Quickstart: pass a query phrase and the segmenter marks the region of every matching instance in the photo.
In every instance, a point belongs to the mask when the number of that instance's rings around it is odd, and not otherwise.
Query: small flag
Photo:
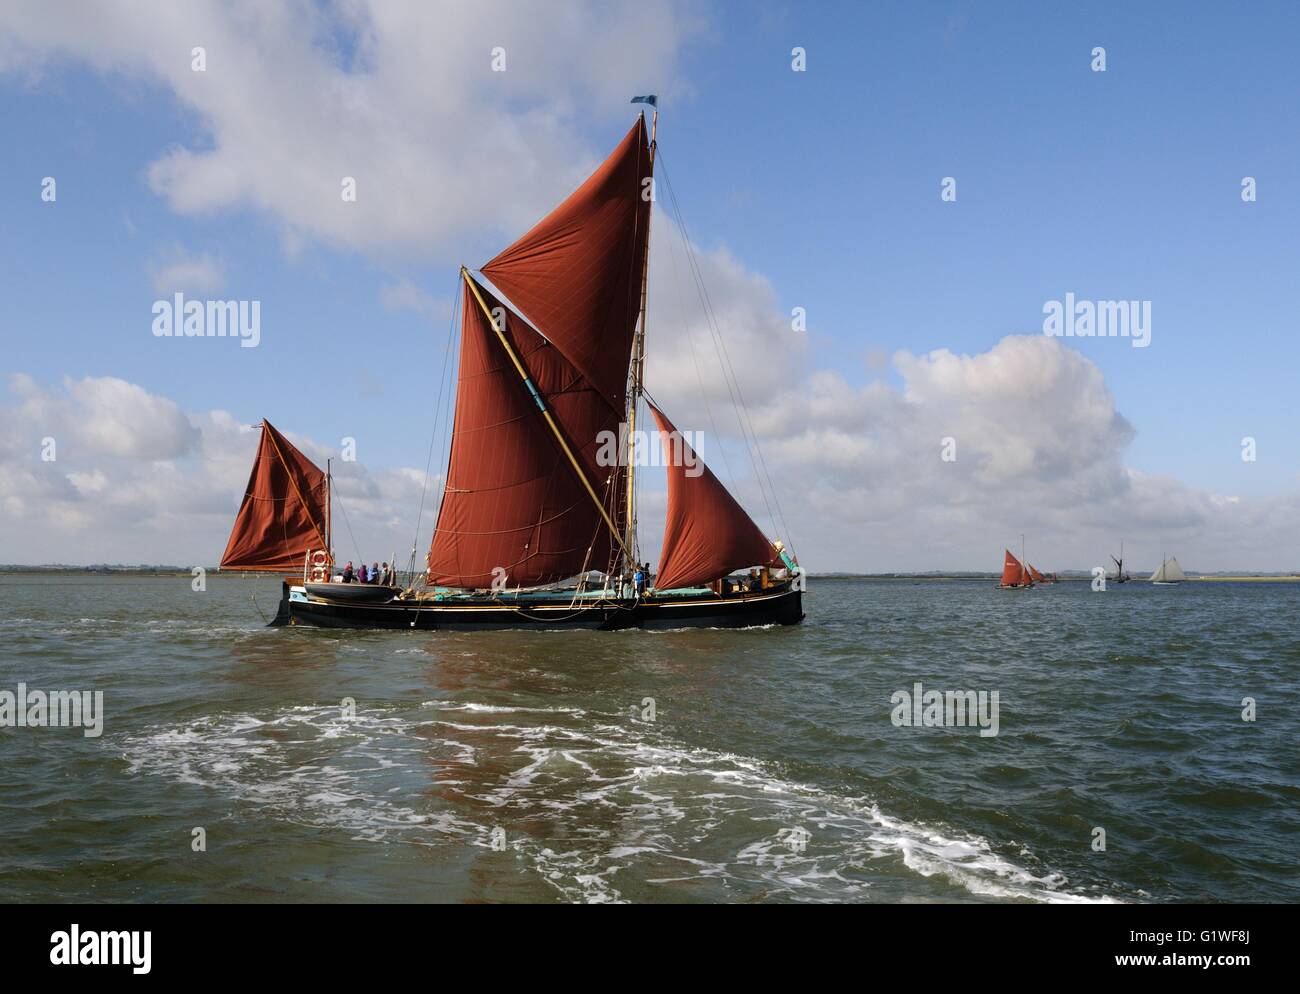
[[[645,103],[657,108],[657,95],[653,95],[634,96],[630,102],[631,103]]]

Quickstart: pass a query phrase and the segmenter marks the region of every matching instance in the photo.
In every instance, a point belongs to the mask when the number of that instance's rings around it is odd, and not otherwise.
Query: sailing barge
[[[417,583],[405,588],[333,582],[330,478],[265,420],[250,481],[221,564],[222,569],[287,573],[274,625],[422,629],[744,627],[801,622],[804,573],[782,542],[769,540],[644,391],[648,246],[657,110],[648,135],[644,115],[591,177],[529,232],[473,274],[462,266],[459,370],[446,483],[425,568]],[[658,575],[641,583],[634,468],[638,408],[643,398],[657,426],[667,463],[667,515]],[[627,439],[627,450],[611,461],[605,439]],[[732,582],[730,573],[750,568],[749,582]]]

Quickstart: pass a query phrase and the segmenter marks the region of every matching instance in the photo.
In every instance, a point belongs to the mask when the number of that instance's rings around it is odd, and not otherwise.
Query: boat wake
[[[204,787],[227,797],[240,812],[346,833],[352,839],[385,844],[466,845],[507,850],[559,899],[584,902],[653,901],[870,901],[975,899],[1073,902],[1109,899],[1073,892],[1060,874],[1034,872],[994,851],[986,840],[939,825],[916,824],[888,816],[870,798],[845,796],[784,779],[759,760],[673,742],[657,725],[626,714],[434,700],[419,706],[366,707],[349,717],[336,706],[302,706],[255,714],[222,712],[181,726],[152,729],[125,742],[130,772]]]

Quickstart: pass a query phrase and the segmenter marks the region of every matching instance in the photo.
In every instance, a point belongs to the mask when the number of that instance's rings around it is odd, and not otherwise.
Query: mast
[[[325,511],[326,521],[326,541],[327,545],[326,552],[328,562],[332,574],[333,559],[332,550],[332,489],[331,459],[327,458],[326,483],[326,507]]]
[[[635,560],[625,563],[629,571],[635,571],[639,564],[640,553],[637,532],[635,497],[636,416],[640,397],[643,392],[650,226],[653,210],[653,201],[646,217],[645,249],[641,274],[639,328],[634,340],[632,358],[629,372],[628,411],[627,418],[628,432],[625,533],[621,543],[626,557]],[[653,192],[653,168],[656,149],[658,108],[655,102],[653,108],[649,152],[649,173]]]

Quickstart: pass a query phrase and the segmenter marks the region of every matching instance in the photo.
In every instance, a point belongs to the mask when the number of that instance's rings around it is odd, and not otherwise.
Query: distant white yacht
[[[1162,563],[1152,575],[1149,580],[1154,584],[1169,585],[1179,583],[1185,580],[1186,576],[1174,556],[1162,562]]]

